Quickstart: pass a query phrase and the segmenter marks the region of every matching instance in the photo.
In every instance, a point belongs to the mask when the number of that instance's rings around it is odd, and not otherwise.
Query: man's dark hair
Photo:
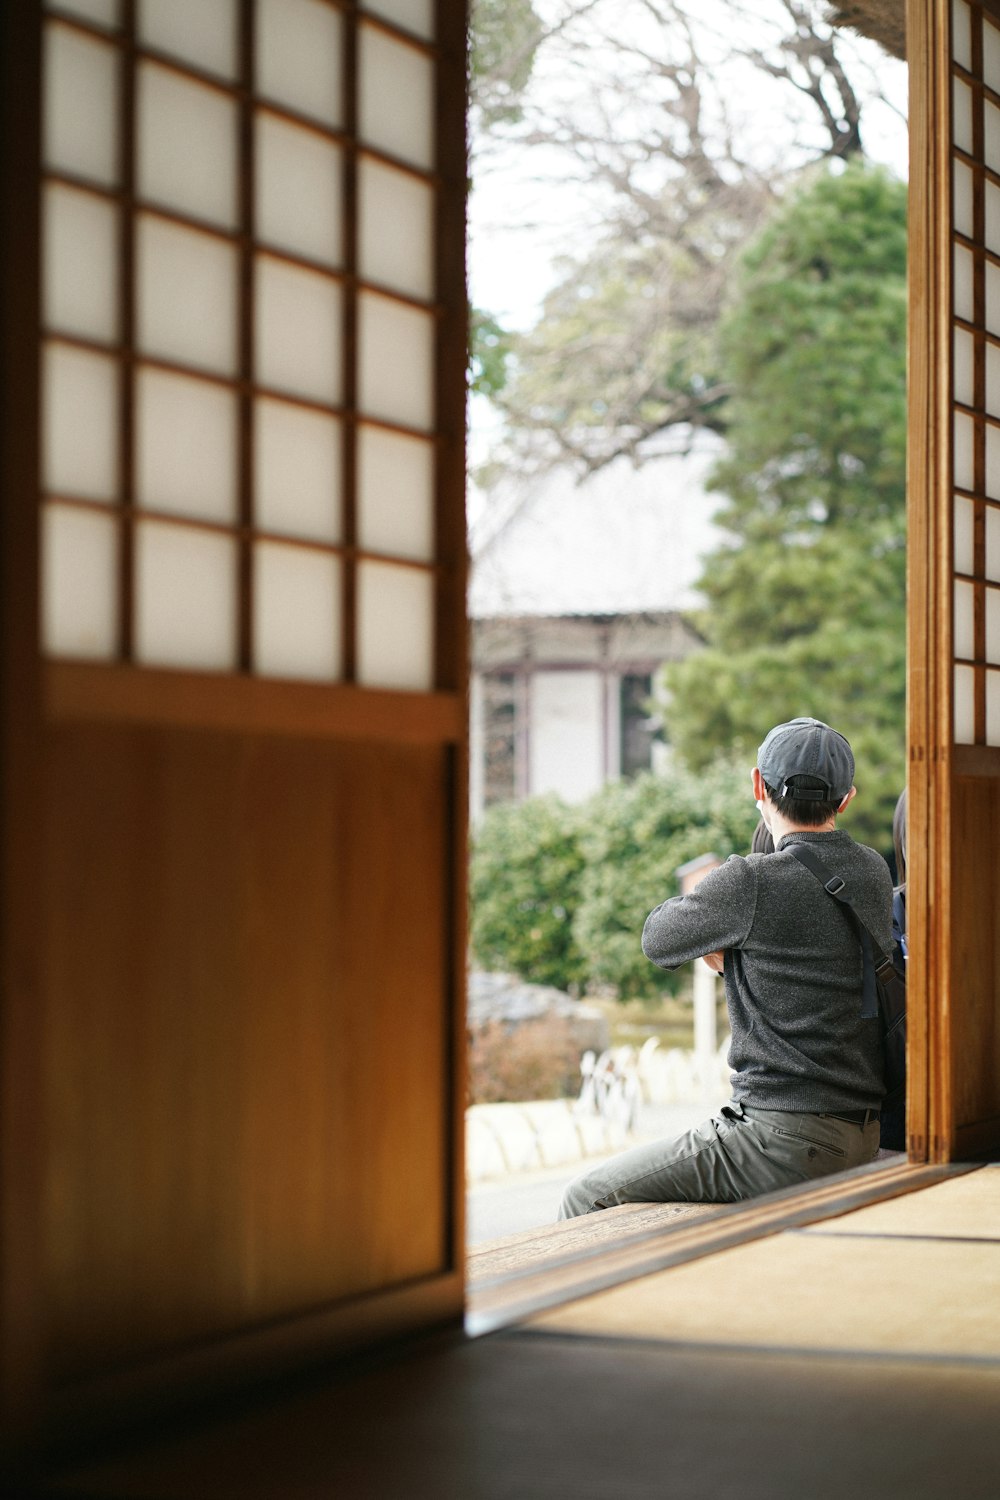
[[[764,785],[770,801],[780,815],[790,821],[807,826],[820,826],[838,811],[842,798],[831,801],[808,798],[797,798],[791,795],[782,796],[765,781]],[[795,777],[795,784],[805,789],[823,788],[827,784],[809,776]]]

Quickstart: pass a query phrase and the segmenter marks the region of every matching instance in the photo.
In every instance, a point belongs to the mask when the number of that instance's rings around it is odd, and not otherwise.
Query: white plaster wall
[[[529,791],[532,796],[554,791],[568,802],[580,802],[601,788],[604,780],[604,699],[602,675],[596,671],[542,671],[533,675],[531,682],[530,738],[529,757],[530,774]]]

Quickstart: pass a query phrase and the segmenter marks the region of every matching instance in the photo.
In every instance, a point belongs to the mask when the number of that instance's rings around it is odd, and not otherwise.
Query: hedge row
[[[551,796],[489,810],[473,842],[471,873],[471,943],[474,963],[481,968],[513,973],[528,981],[553,985],[575,992],[612,989],[622,999],[653,996],[676,987],[676,977],[654,967],[641,955],[640,934],[647,911],[678,891],[676,868],[709,851],[724,858],[733,852],[747,852],[757,819],[746,768],[717,767],[696,776],[678,769],[665,776],[649,774],[609,785],[582,806],[570,807]]]

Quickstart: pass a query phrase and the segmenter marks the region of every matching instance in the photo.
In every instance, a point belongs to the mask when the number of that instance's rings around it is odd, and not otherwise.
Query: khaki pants
[[[724,1106],[717,1115],[678,1137],[636,1147],[602,1163],[573,1181],[564,1194],[558,1217],[567,1218],[630,1202],[737,1202],[873,1161],[878,1150],[880,1129],[877,1119],[863,1126],[825,1114],[764,1110],[735,1103]]]

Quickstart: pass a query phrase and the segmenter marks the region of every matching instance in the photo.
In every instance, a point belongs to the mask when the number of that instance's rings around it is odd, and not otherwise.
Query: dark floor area
[[[83,1464],[50,1478],[35,1495],[111,1500],[327,1500],[641,1500],[726,1500],[996,1500],[1000,1490],[1000,1366],[710,1350],[651,1342],[571,1337],[519,1330],[432,1347],[244,1412],[202,1429],[160,1438],[117,1458]]]

